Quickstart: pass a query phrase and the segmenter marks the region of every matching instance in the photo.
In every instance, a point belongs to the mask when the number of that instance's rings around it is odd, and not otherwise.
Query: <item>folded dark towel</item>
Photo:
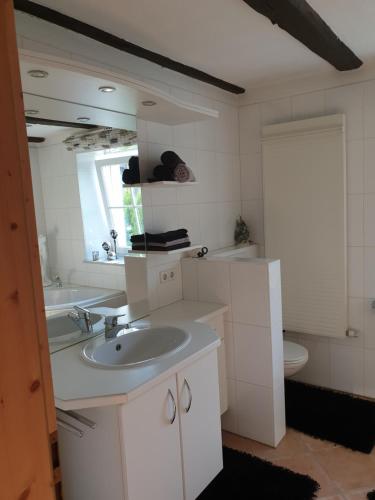
[[[184,163],[184,161],[173,151],[166,151],[164,152],[163,152],[160,158],[161,161],[163,165],[172,169],[172,170],[179,164]]]
[[[186,248],[190,246],[191,245],[190,240],[189,242],[178,244],[168,247],[163,247],[153,246],[152,244],[148,245],[148,243],[146,246],[141,244],[132,245],[132,250],[139,251],[146,251],[144,250],[151,251],[167,251],[176,250],[182,248]]]
[[[122,180],[124,184],[133,184],[140,183],[139,159],[137,156],[136,156],[132,156],[129,160],[128,164],[130,168],[123,170]]]
[[[177,230],[170,231],[163,233],[154,234],[148,233],[136,235],[132,235],[130,239],[132,243],[139,242],[144,242],[146,238],[146,242],[151,242],[166,243],[178,239],[187,237],[188,233],[186,229],[182,228]]]
[[[167,166],[163,165],[159,165],[154,168],[153,173],[154,176],[157,181],[173,181],[174,179],[174,171],[175,167],[171,168]]]
[[[173,174],[174,180],[181,183],[190,181],[191,180],[190,169],[183,163],[181,163],[176,166],[173,172]]]
[[[184,238],[177,239],[165,243],[161,243],[152,241],[153,242],[146,241],[146,245],[151,245],[154,247],[164,248],[168,249],[170,247],[181,244],[186,243],[190,243],[190,241],[188,237]],[[134,246],[132,247],[138,247],[136,246],[144,247],[145,242],[135,242],[131,244]]]

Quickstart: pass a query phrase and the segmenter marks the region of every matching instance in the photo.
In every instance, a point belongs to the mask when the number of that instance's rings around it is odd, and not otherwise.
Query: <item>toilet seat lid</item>
[[[284,341],[284,362],[290,364],[297,363],[308,358],[308,353],[307,349],[303,346],[289,341]]]

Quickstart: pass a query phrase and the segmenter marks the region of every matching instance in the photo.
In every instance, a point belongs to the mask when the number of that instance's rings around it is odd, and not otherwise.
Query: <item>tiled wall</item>
[[[228,383],[228,395],[229,409],[223,416],[223,427],[228,430],[273,446],[277,445],[285,433],[284,378],[281,308],[280,262],[263,259],[220,259],[216,260],[196,259],[182,259],[183,291],[184,299],[218,303],[229,305],[229,311],[225,313],[224,334]]]
[[[240,108],[240,138],[242,205],[244,219],[248,221],[258,243],[264,244],[262,202],[262,179],[260,130],[263,125],[336,113],[345,113],[347,121],[348,225],[348,258],[349,324],[360,332],[359,338],[331,339],[306,335],[290,335],[309,349],[310,360],[307,366],[294,378],[324,386],[368,396],[375,397],[375,311],[371,307],[371,300],[375,294],[375,81],[355,84],[254,103]]]

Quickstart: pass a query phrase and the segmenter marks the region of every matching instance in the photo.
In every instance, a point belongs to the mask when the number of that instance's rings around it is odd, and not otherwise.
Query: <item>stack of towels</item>
[[[162,153],[160,158],[161,164],[155,167],[153,171],[154,178],[149,180],[150,182],[161,181],[174,181],[182,183],[185,182],[193,182],[196,180],[194,175],[190,167],[173,151],[166,151]]]
[[[179,229],[177,230],[169,231],[164,233],[156,234],[147,233],[131,236],[132,250],[139,251],[169,251],[187,247],[191,244],[189,239],[187,229]]]

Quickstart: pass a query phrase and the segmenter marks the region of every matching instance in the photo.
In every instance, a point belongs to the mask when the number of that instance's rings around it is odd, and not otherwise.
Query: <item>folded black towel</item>
[[[160,158],[161,161],[163,165],[172,169],[173,170],[178,164],[185,163],[174,151],[167,151],[163,152]]]
[[[173,181],[174,179],[174,173],[175,167],[172,168],[164,165],[159,165],[154,168],[153,173],[154,176],[157,181]]]
[[[139,159],[137,156],[136,156],[132,156],[129,160],[128,164],[130,168],[123,170],[122,180],[124,184],[135,184],[140,183]]]
[[[176,250],[182,248],[186,248],[190,246],[191,244],[189,240],[188,242],[174,245],[173,246],[165,247],[153,246],[153,244],[146,244],[146,245],[138,243],[132,245],[132,250],[137,251],[167,251]]]
[[[163,233],[154,234],[148,233],[138,235],[134,235],[130,238],[132,243],[140,242],[144,242],[146,238],[146,242],[151,242],[166,243],[175,240],[187,237],[188,233],[186,229],[182,228],[177,230],[170,231]]]
[[[181,238],[166,242],[167,243],[163,243],[152,241],[153,242],[146,241],[146,245],[152,245],[153,247],[157,247],[161,248],[166,249],[173,246],[185,243],[190,243],[190,241],[188,237],[184,237],[186,238]],[[132,243],[133,247],[139,246],[144,247],[145,242],[144,241],[142,242],[134,242]]]

